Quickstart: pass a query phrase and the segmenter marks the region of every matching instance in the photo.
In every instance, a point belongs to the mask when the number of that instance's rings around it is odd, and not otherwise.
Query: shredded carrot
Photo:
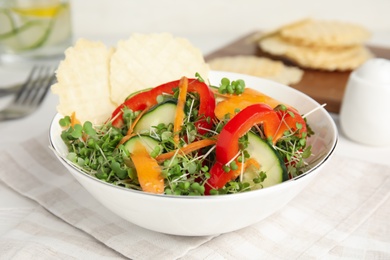
[[[71,125],[73,128],[76,124],[80,124],[80,122],[76,117],[76,112],[72,112],[72,113],[70,117],[71,121]]]
[[[182,77],[179,84],[179,93],[176,111],[174,125],[174,141],[177,146],[179,142],[179,133],[181,130],[183,123],[185,115],[184,112],[184,107],[186,100],[187,91],[188,87],[188,78],[184,77]]]
[[[178,154],[184,155],[189,153],[200,149],[208,146],[216,144],[217,140],[217,138],[213,139],[205,139],[201,140],[188,144],[188,145],[173,151],[159,155],[156,158],[156,160],[160,162],[172,158],[175,154],[180,153]],[[218,136],[213,136],[216,137]]]
[[[134,121],[131,125],[127,132],[127,135],[129,135],[133,134],[134,129],[136,125],[140,119],[149,109],[148,107],[146,108],[138,114],[138,115]]]
[[[249,167],[249,166],[253,166],[258,169],[260,169],[261,166],[258,161],[252,158],[249,158],[249,159],[245,161],[245,165],[244,167],[245,169]]]
[[[211,90],[215,96],[221,97],[228,98],[232,96],[232,94],[226,94],[220,93],[218,89],[214,88],[211,88]]]
[[[244,172],[249,166],[253,166],[257,168],[258,169],[260,169],[260,165],[255,159],[251,158],[250,158],[246,160],[243,167]],[[233,172],[232,174],[233,178],[231,179],[234,179],[238,177],[239,175],[243,173],[242,170],[242,163],[241,163],[236,160],[236,163],[238,167],[236,170],[232,170]]]
[[[139,114],[131,125],[126,134],[120,141],[118,145],[125,143],[128,140],[136,134],[133,133],[136,125],[140,119],[149,109],[149,106],[139,113]]]
[[[145,148],[139,140],[135,145],[133,152],[130,156],[133,163],[136,169],[139,182],[141,187],[143,191],[151,193],[160,194],[164,193],[164,179],[161,174],[162,172],[160,167],[155,159],[151,157],[149,153]]]
[[[128,134],[123,137],[122,138],[118,144],[118,146],[125,143],[127,141],[131,138],[137,134],[135,134],[134,133],[129,135]]]

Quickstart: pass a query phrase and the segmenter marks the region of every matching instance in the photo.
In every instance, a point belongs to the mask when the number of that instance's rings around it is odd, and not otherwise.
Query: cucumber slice
[[[31,21],[27,22],[19,27],[14,29],[10,28],[11,30],[8,32],[0,35],[0,39],[4,45],[10,46],[14,49],[18,51],[32,49],[42,44],[46,38],[48,33],[50,24],[46,21],[36,20],[38,21]]]
[[[149,136],[145,135],[138,135],[131,138],[127,141],[126,141],[124,145],[127,150],[131,153],[135,150],[134,149],[136,142],[140,141],[145,147],[148,151],[150,153],[154,150],[156,146],[159,146],[159,142],[155,139]]]
[[[0,25],[1,23],[0,30],[0,40],[5,37],[3,35],[7,34],[8,32],[12,30],[13,24],[12,18],[9,10],[3,9],[5,8],[0,7]]]
[[[257,178],[258,174],[252,170],[249,169],[243,173],[243,181],[249,183],[254,186],[252,189],[256,189],[268,187],[278,184],[288,179],[287,170],[285,165],[279,154],[276,152],[272,146],[258,136],[250,132],[249,131],[248,136],[249,145],[247,149],[251,157],[255,159],[261,166],[260,170],[266,173],[266,177],[264,181],[258,184],[254,183],[252,179]]]
[[[176,100],[169,99],[158,104],[152,108],[142,116],[136,125],[134,131],[138,133],[149,132],[152,127],[163,123],[167,125],[174,122],[175,117],[175,113],[177,105],[176,104]]]

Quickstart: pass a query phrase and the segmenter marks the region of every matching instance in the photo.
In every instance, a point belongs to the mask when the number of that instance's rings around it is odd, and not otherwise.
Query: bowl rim
[[[260,80],[266,82],[270,82],[275,85],[276,83],[280,87],[287,88],[304,96],[319,106],[321,110],[325,110],[325,114],[331,123],[334,134],[334,140],[329,151],[312,167],[302,174],[294,178],[266,188],[239,193],[218,195],[202,196],[185,196],[177,195],[155,194],[119,186],[103,181],[85,172],[69,161],[61,155],[57,149],[54,139],[63,140],[59,137],[53,137],[55,127],[60,127],[53,125],[59,123],[55,119],[63,116],[59,113],[56,113],[50,123],[48,136],[49,140],[49,144],[57,158],[61,160],[63,164],[65,164],[70,167],[76,172],[84,177],[86,177],[100,185],[107,185],[116,189],[122,192],[129,192],[141,196],[150,196],[157,199],[204,200],[222,200],[236,198],[244,198],[248,196],[253,196],[259,193],[271,192],[275,190],[280,189],[292,182],[297,182],[317,169],[323,166],[325,162],[331,158],[337,146],[339,140],[337,127],[330,115],[319,103],[309,96],[295,89],[283,84],[266,79],[248,75],[236,73],[220,71],[210,71],[218,74],[221,73],[230,77],[239,77],[252,78],[256,80]]]

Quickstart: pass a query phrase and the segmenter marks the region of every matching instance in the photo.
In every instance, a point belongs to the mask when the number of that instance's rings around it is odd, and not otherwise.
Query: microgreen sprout
[[[245,88],[245,82],[241,79],[239,79],[235,81],[231,81],[227,78],[222,78],[221,81],[218,91],[223,94],[232,94],[239,95],[243,93]]]
[[[197,73],[196,71],[195,76],[199,82],[206,82],[204,80],[198,72]]]

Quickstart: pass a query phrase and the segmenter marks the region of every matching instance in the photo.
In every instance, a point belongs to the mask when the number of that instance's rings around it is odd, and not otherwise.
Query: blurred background
[[[369,42],[372,45],[380,45],[390,49],[390,0],[297,0],[291,1],[283,0],[158,0],[70,0],[71,6],[71,17],[73,36],[73,42],[82,37],[91,40],[99,40],[110,46],[115,46],[119,40],[126,39],[133,33],[151,33],[168,32],[178,37],[186,38],[206,55],[238,39],[257,31],[268,31],[301,19],[310,18],[343,21],[362,25],[372,32],[372,36]],[[24,61],[15,65],[11,64],[4,64],[0,62],[0,86],[8,86],[17,84],[28,75],[31,65]],[[0,0],[0,3],[24,3],[30,0]],[[0,106],[9,101],[10,96],[6,101],[3,97]],[[44,2],[48,0],[31,0],[35,3]],[[65,30],[64,26],[60,26],[61,30]],[[0,21],[4,28],[5,23]],[[58,64],[58,58],[54,61]],[[9,127],[12,133],[13,127]]]
[[[86,0],[80,1],[72,0],[72,15],[74,38],[85,37],[92,40],[101,40],[108,44],[114,44],[120,39],[124,39],[134,32],[146,33],[157,32],[169,32],[175,35],[187,38],[206,54],[241,36],[260,30],[270,30],[287,23],[300,19],[309,17],[321,19],[333,19],[350,22],[357,23],[366,27],[373,33],[370,43],[377,44],[390,43],[390,0],[322,0],[318,1],[306,0],[297,0],[293,1],[279,0],[266,1],[262,0],[180,0],[166,0],[162,1],[148,0],[114,0],[110,1],[98,0]]]

